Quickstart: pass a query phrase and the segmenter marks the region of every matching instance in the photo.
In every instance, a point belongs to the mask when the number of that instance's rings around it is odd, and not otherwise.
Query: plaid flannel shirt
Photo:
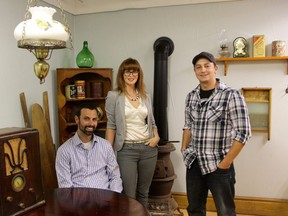
[[[231,147],[234,140],[238,141],[245,144],[251,135],[251,127],[246,104],[242,95],[238,90],[228,87],[217,78],[218,84],[214,91],[204,104],[201,104],[200,93],[200,85],[198,86],[187,95],[185,103],[185,124],[183,129],[189,129],[191,132],[191,141],[183,153],[184,162],[187,168],[190,168],[193,161],[197,158],[201,171],[203,175],[214,171],[217,169],[218,165],[228,152]]]

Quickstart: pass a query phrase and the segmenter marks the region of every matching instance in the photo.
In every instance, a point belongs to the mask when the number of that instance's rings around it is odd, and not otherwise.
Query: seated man
[[[96,106],[84,105],[78,109],[75,116],[75,122],[77,123],[78,127],[77,131],[74,136],[69,139],[57,149],[55,166],[59,188],[80,187],[98,188],[111,190],[117,192],[122,192],[122,181],[120,177],[120,172],[112,146],[108,141],[94,134],[94,132],[97,126],[97,113]]]

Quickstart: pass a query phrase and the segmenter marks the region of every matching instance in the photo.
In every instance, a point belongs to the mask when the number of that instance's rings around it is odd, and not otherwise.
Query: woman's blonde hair
[[[146,99],[147,98],[147,94],[145,85],[143,81],[143,71],[139,63],[136,59],[130,58],[128,58],[121,63],[118,70],[117,79],[117,85],[116,90],[120,93],[126,92],[125,87],[124,74],[125,70],[133,69],[138,71],[138,79],[136,83],[135,82],[135,87],[138,91],[141,97]]]

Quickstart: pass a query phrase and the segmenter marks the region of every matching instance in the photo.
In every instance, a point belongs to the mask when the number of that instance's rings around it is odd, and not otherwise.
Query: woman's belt
[[[124,143],[129,144],[137,144],[146,143],[148,139],[144,140],[125,140]]]

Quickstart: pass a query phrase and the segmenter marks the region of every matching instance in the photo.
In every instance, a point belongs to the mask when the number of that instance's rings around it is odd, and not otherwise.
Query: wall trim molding
[[[288,199],[272,199],[268,198],[248,197],[241,197],[237,196],[239,197],[235,197],[235,201],[237,214],[257,215],[266,216],[283,216],[288,215]],[[172,195],[175,200],[178,204],[179,208],[187,209],[188,203],[186,193],[182,192],[173,192]],[[207,201],[207,211],[217,212],[216,211],[216,210],[212,196],[209,195]]]
[[[116,11],[128,9],[138,9],[149,8],[160,7],[175,6],[184,5],[209,3],[225,2],[238,1],[240,0],[188,0],[190,1],[184,0],[179,0],[175,1],[171,0],[156,0],[152,1],[144,0],[140,1],[126,0],[112,0],[108,1],[98,0],[72,0],[68,1],[62,1],[61,4],[64,10],[74,15],[87,14],[105,12]],[[53,0],[41,0],[49,4],[59,7],[58,1]]]

